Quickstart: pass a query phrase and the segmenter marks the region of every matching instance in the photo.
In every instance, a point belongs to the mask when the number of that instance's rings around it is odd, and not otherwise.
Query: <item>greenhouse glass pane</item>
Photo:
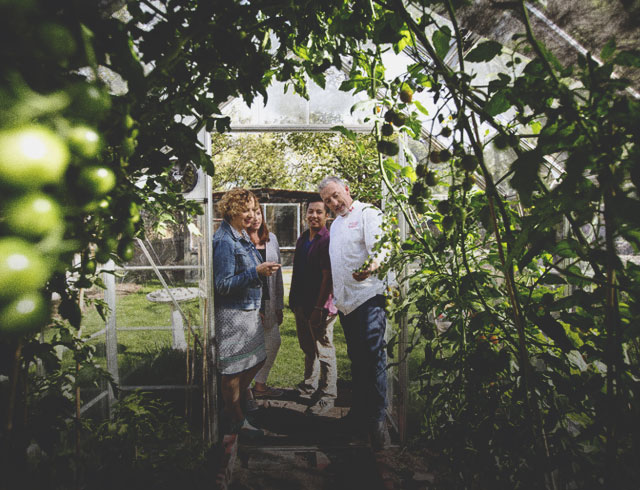
[[[356,124],[364,124],[364,118],[367,115],[365,110],[356,110],[352,115],[351,108],[360,100],[365,100],[366,96],[361,93],[355,96],[350,93],[344,92],[339,90],[340,85],[346,78],[345,74],[333,68],[325,73],[326,84],[324,89],[312,82],[309,87],[309,94],[310,98],[309,105],[309,124],[341,124],[345,125]]]
[[[241,99],[236,99],[226,106],[223,113],[231,118],[231,126],[270,126],[274,127],[287,125],[328,124],[357,125],[364,124],[364,119],[370,112],[364,108],[351,112],[352,107],[358,102],[367,99],[366,94],[360,93],[356,95],[341,91],[339,87],[346,77],[341,71],[331,67],[325,74],[326,83],[324,89],[312,81],[308,82],[307,87],[310,99],[309,101],[294,93],[292,86],[285,92],[285,84],[281,82],[274,82],[267,90],[268,97],[266,105],[262,96],[257,96],[251,106],[247,106]]]

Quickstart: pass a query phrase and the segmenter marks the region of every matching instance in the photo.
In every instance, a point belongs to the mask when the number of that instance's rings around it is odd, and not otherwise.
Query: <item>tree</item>
[[[213,160],[216,172],[213,178],[213,189],[223,189],[235,186],[254,188],[263,187],[314,191],[321,179],[328,175],[339,175],[351,185],[354,193],[374,202],[380,201],[381,183],[376,174],[377,164],[377,153],[371,136],[361,135],[355,144],[342,138],[336,133],[265,133],[258,135],[243,135],[233,136],[222,134],[214,134],[212,144],[214,155]]]

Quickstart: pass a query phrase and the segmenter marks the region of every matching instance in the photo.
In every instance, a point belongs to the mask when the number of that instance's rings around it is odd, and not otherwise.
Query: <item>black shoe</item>
[[[371,424],[369,431],[371,446],[374,451],[380,451],[386,449],[390,444],[390,436],[386,425],[386,421],[382,420]]]

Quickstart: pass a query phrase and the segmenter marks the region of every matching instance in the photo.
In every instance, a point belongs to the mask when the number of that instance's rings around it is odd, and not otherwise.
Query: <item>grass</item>
[[[292,387],[302,380],[304,368],[304,356],[298,344],[294,315],[288,307],[288,298],[291,276],[291,270],[284,270],[285,298],[284,322],[280,327],[282,343],[275,363],[268,379],[269,384],[278,387]],[[139,285],[138,291],[123,294],[118,293],[116,300],[116,323],[119,329],[125,327],[143,327],[156,326],[171,327],[171,307],[167,304],[152,303],[145,298],[148,293],[161,288],[159,281],[149,281]],[[118,366],[121,379],[126,385],[128,376],[142,364],[147,363],[161,352],[171,348],[172,340],[171,330],[154,330],[126,331],[118,330]],[[334,340],[336,351],[339,379],[350,380],[350,364],[347,356],[344,336],[338,320],[334,329]],[[94,308],[88,308],[83,318],[82,331],[85,337],[104,329],[105,324]],[[200,326],[200,312],[198,300],[181,303],[181,307],[194,326]],[[89,341],[96,346],[96,356],[99,364],[106,366],[104,336],[100,335]],[[166,384],[164,379],[148,380],[147,384]],[[92,291],[93,295],[102,299],[101,291]],[[70,362],[70,352],[65,358]],[[185,286],[194,286],[194,284],[185,284]],[[128,291],[134,288],[128,287]]]

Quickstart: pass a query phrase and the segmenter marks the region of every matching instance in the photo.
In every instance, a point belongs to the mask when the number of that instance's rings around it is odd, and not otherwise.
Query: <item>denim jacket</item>
[[[257,273],[256,267],[262,260],[259,254],[244,232],[242,237],[223,219],[220,227],[213,236],[213,265],[215,300],[215,306],[233,309],[251,310],[260,308],[262,289],[262,284]]]

